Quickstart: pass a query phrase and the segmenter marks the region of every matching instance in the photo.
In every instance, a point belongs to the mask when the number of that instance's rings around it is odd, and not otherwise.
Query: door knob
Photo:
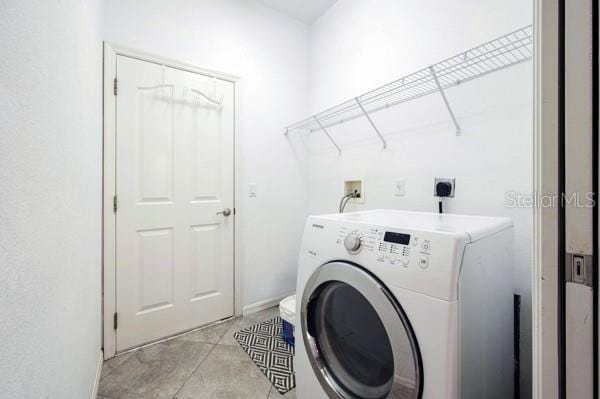
[[[232,212],[230,208],[226,208],[216,213],[217,215],[230,216]]]

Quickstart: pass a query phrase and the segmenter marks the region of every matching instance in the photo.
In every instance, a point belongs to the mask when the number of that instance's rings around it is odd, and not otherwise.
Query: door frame
[[[242,211],[241,191],[239,187],[240,165],[240,146],[238,121],[239,109],[238,92],[240,88],[240,77],[200,67],[190,63],[179,61],[114,44],[104,41],[103,82],[103,154],[102,225],[102,274],[103,278],[102,287],[102,336],[104,359],[108,359],[116,356],[116,331],[113,327],[113,318],[116,311],[116,214],[113,209],[113,199],[115,195],[116,167],[115,145],[116,135],[116,97],[114,93],[114,80],[116,76],[116,62],[119,55],[125,56],[148,62],[224,80],[234,84],[234,158],[234,213],[233,217],[234,229],[234,282],[234,315],[239,316],[242,312],[241,255],[240,245],[242,230],[240,224],[240,219],[235,216]]]
[[[534,207],[534,230],[532,292],[532,399],[558,399],[559,387],[559,313],[558,304],[559,294],[558,263],[559,241],[559,209],[555,207]],[[558,112],[559,104],[558,25],[559,13],[558,0],[535,0],[534,5],[534,162],[533,166],[534,180],[534,192],[549,195],[559,195],[558,146],[559,138],[559,119]]]
[[[564,398],[566,394],[564,277],[565,273],[564,254],[564,210],[558,207],[548,208],[535,207],[534,241],[533,302],[533,399],[551,399]],[[534,0],[535,67],[534,132],[534,192],[546,195],[560,195],[564,190],[565,176],[563,147],[565,130],[564,121],[565,47],[565,8],[568,4],[563,0]],[[593,167],[597,167],[599,149],[597,136],[598,120],[598,4],[593,2],[593,66],[592,79],[595,90],[593,100],[593,130],[596,134],[593,146]],[[598,210],[596,206],[593,217],[594,231],[593,264],[597,271]],[[593,350],[595,374],[600,374],[598,363],[598,320],[596,320],[593,334],[596,341]],[[594,275],[594,317],[598,312],[598,275]],[[597,201],[598,179],[596,168],[593,178],[593,191]],[[598,395],[598,381],[594,380],[594,396]]]

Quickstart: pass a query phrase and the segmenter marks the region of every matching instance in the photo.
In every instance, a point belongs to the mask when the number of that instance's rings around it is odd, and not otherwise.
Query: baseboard
[[[100,350],[99,355],[97,362],[97,366],[95,380],[92,389],[91,399],[96,399],[98,395],[98,391],[101,377],[102,369],[104,360],[103,359],[103,352],[101,351]]]
[[[294,292],[289,292],[289,293],[259,301],[249,305],[244,306],[242,310],[244,316],[245,315],[252,314],[272,307],[277,305],[285,298],[289,296],[294,294]]]

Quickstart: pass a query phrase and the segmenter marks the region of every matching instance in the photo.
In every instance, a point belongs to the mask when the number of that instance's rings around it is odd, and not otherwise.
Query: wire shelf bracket
[[[437,87],[446,107],[451,118],[455,126],[456,130],[456,135],[460,135],[461,129],[459,124],[455,115],[445,94],[444,90],[440,84],[438,77],[433,66],[431,66],[430,69],[433,78]]]
[[[334,146],[335,146],[337,150],[339,155],[343,154],[342,153],[341,149],[339,146],[332,137],[328,131],[322,124],[316,116],[313,117],[313,118],[323,132],[329,139]]]
[[[359,98],[357,97],[356,96],[355,100],[360,109],[372,127],[375,131],[379,138],[382,142],[383,146],[383,150],[387,148],[387,144],[386,141],[373,121],[369,114],[365,109],[361,103]]]
[[[386,149],[387,145],[385,136],[372,119],[373,113],[410,101],[436,93],[441,96],[454,125],[457,136],[461,134],[461,127],[446,94],[449,88],[532,59],[533,55],[533,27],[529,25],[509,33],[451,57],[337,105],[290,125],[285,128],[286,135],[295,130],[302,130],[310,132],[320,131],[327,135],[340,154],[342,150],[329,133],[329,128],[360,118],[366,118]]]

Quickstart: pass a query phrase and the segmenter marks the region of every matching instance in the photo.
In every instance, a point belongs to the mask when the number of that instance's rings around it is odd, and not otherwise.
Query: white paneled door
[[[117,314],[116,350],[121,351],[198,327],[234,315],[234,215],[234,86],[231,82],[123,56],[117,56],[116,137],[116,307]]]

